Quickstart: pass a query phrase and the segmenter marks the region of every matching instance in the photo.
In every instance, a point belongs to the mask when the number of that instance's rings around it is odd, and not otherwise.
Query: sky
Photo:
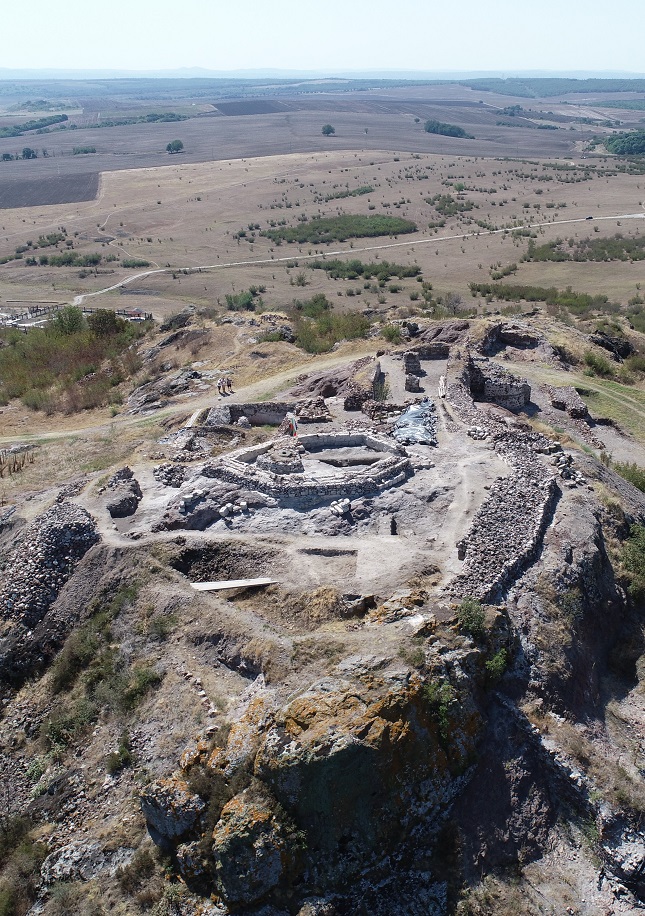
[[[645,0],[538,0],[265,0],[72,0],[29,0],[28,4],[5,0],[0,18],[1,47],[0,68],[34,68],[160,70],[197,67],[215,70],[265,69],[270,68],[325,71],[370,70],[480,71],[583,70],[645,72]]]

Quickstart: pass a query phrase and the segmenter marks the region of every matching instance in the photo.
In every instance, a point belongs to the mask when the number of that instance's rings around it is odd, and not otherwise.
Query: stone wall
[[[463,379],[472,396],[475,401],[483,401],[497,404],[510,410],[519,410],[530,402],[531,390],[529,383],[524,379],[518,378],[501,367],[485,358],[476,358],[469,356],[464,366]]]
[[[210,410],[205,422],[205,426],[216,425],[228,425],[236,423],[244,415],[253,426],[271,425],[279,426],[285,418],[286,414],[294,411],[296,405],[292,402],[260,402],[258,403],[228,403],[216,406]]]
[[[346,474],[326,482],[315,481],[300,474],[279,475],[257,465],[257,459],[275,447],[275,442],[263,443],[225,456],[205,466],[202,473],[206,476],[267,495],[279,501],[281,505],[307,506],[332,499],[348,497],[353,498],[370,495],[397,485],[406,480],[412,473],[411,463],[404,450],[391,441],[367,434],[327,434],[322,433],[299,437],[299,443],[310,453],[329,448],[360,446],[367,447],[380,453],[384,456],[368,468],[357,471],[348,470]]]
[[[458,598],[474,597],[484,601],[496,601],[520,573],[536,559],[546,530],[551,521],[560,492],[555,472],[541,461],[540,454],[549,454],[554,446],[547,438],[519,425],[514,428],[492,415],[476,408],[462,382],[452,382],[449,387],[447,399],[464,424],[480,426],[485,435],[493,439],[498,456],[513,468],[511,476],[495,481],[485,501],[476,514],[467,535],[457,544],[460,558],[464,560],[463,571],[448,584],[448,593]]]
[[[565,386],[563,387],[548,387],[551,404],[554,408],[564,411],[572,418],[586,418],[588,415],[588,409],[585,403],[573,386]]]

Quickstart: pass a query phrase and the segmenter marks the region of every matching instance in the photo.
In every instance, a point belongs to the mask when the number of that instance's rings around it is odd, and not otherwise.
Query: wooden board
[[[277,580],[273,580],[268,578],[257,578],[255,579],[227,580],[212,582],[201,582],[191,583],[191,586],[198,591],[213,591],[236,588],[241,588],[259,586],[266,586],[271,584],[275,584]]]

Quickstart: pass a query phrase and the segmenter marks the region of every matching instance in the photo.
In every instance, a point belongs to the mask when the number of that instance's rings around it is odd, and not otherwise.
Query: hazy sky
[[[4,0],[0,17],[0,68],[169,69],[181,67],[202,67],[217,70],[271,68],[304,69],[524,70],[535,69],[645,71],[645,0],[541,0],[532,3],[527,0],[106,0],[30,0],[26,3]]]

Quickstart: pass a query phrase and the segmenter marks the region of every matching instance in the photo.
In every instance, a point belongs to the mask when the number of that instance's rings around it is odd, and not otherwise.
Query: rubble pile
[[[296,405],[295,414],[300,423],[307,424],[326,422],[330,422],[332,417],[323,397],[317,396],[300,402]]]
[[[165,486],[176,488],[180,488],[184,483],[186,476],[186,470],[183,466],[167,462],[153,468],[153,475],[156,481]]]
[[[27,627],[33,627],[42,619],[62,588],[73,573],[77,564],[91,546],[98,542],[99,536],[95,523],[89,514],[83,509],[70,502],[62,502],[55,505],[33,521],[21,536],[9,559],[9,567],[13,571],[0,595],[0,616],[5,619],[20,621]]]

